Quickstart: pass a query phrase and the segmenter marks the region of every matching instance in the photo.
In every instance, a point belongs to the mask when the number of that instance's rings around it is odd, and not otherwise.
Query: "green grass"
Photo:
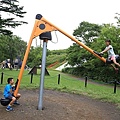
[[[60,73],[62,72],[51,70],[49,70],[50,76],[45,76],[45,78],[44,85],[45,89],[49,89],[58,90],[71,93],[78,94],[82,94],[88,96],[89,96],[95,99],[99,99],[103,101],[111,102],[117,104],[120,108],[120,89],[118,88],[117,87],[117,92],[115,95],[113,92],[113,87],[107,85],[97,84],[88,81],[88,85],[85,89],[84,85],[84,81],[80,80],[79,79],[79,78],[72,77],[71,75]],[[30,80],[31,75],[28,75],[28,71],[25,70],[23,76],[20,87],[20,89],[32,89],[39,88],[40,82],[40,75],[34,75],[33,78],[33,82],[31,85]],[[6,81],[8,77],[14,77],[15,82],[19,73],[19,71],[17,71],[13,70],[11,71],[7,69],[5,70],[0,70],[1,74],[3,71],[4,75],[4,80],[2,86],[0,83],[0,91],[3,91],[4,86],[6,85]],[[59,86],[58,83],[58,74],[61,74],[61,80]],[[39,72],[40,74],[40,71]]]

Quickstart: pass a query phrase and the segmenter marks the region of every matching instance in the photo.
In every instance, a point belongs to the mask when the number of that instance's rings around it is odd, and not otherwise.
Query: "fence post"
[[[31,82],[29,83],[32,83],[33,77],[33,71],[31,74]]]
[[[3,84],[3,75],[4,73],[2,71],[1,76],[1,84]]]
[[[85,87],[87,87],[87,83],[88,77],[86,75],[85,80]]]
[[[60,74],[58,74],[58,84],[60,84]]]
[[[118,70],[115,70],[116,78],[115,76],[114,87],[114,93],[116,93],[117,85],[118,74]]]
[[[115,79],[114,84],[114,93],[116,93],[117,81]]]

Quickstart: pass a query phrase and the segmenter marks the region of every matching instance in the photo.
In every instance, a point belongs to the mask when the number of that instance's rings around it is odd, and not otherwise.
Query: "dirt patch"
[[[19,101],[21,103],[20,106],[13,106],[14,110],[15,111],[7,112],[5,109],[7,108],[1,105],[0,106],[0,120],[13,120],[11,119],[18,120],[119,120],[120,118],[120,110],[113,104],[105,102],[100,102],[102,101],[92,99],[89,97],[84,96],[82,95],[78,95],[60,92],[57,91],[47,90],[44,91],[44,98],[43,102],[44,110],[40,111],[41,110],[37,110],[38,102],[39,90],[20,90],[20,92],[22,95],[22,96]],[[2,93],[0,93],[0,96],[2,96]]]

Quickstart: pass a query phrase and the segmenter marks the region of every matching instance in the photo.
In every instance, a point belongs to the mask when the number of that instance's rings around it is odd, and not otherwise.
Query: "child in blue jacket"
[[[14,86],[14,82],[13,78],[8,78],[7,82],[9,83],[5,86],[4,91],[4,93],[3,94],[6,99],[10,99],[11,101],[7,107],[6,110],[8,111],[12,111],[13,109],[11,106],[14,104],[18,105],[20,104],[16,101],[20,98],[21,95],[18,93],[16,97],[13,95],[14,89],[13,84]]]

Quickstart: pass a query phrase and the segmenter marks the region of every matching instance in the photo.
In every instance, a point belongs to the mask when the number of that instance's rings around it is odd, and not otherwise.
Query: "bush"
[[[62,71],[62,72],[75,75],[79,77],[81,76],[82,77],[88,76],[89,79],[102,81],[103,82],[107,82],[105,83],[112,81],[114,81],[116,78],[119,82],[120,78],[120,74],[119,70],[117,75],[113,69],[108,67],[104,68],[105,67],[91,69],[87,69],[83,67],[77,67],[75,68],[64,68]]]

